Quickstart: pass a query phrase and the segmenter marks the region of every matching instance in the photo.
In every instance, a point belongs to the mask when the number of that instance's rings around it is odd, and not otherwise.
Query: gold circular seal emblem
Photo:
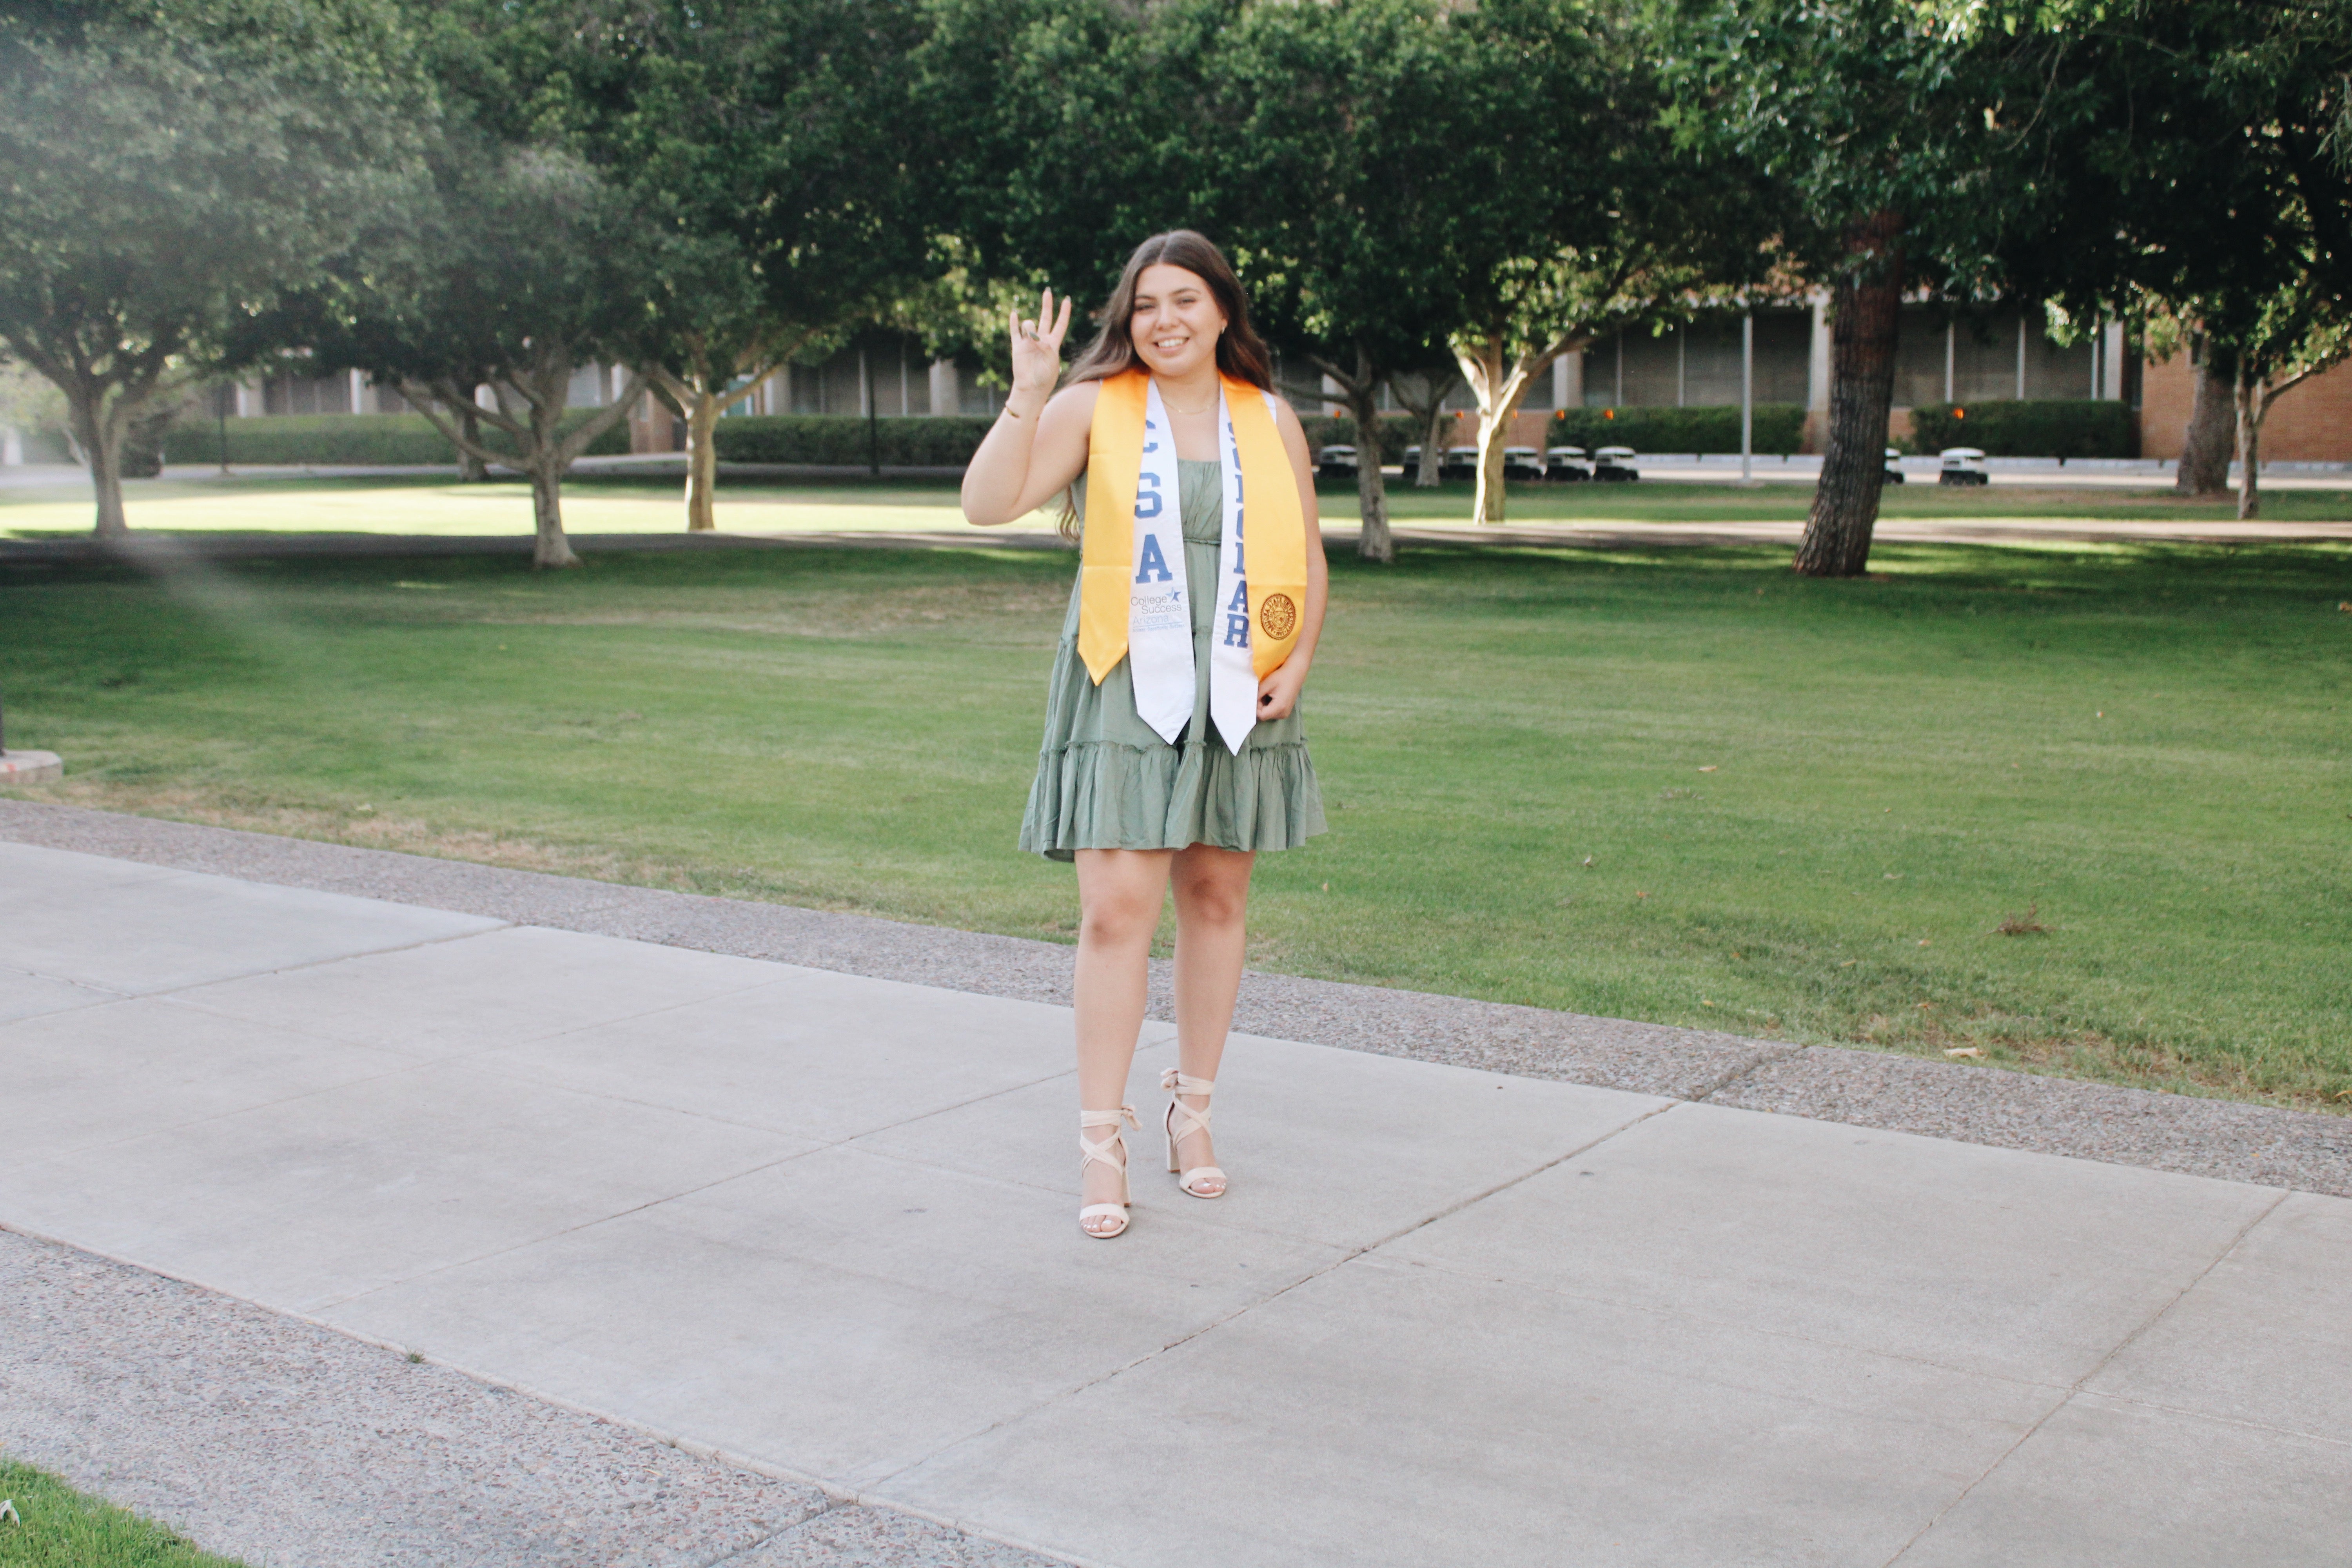
[[[1276,593],[1267,595],[1262,602],[1259,614],[1260,627],[1265,636],[1277,642],[1286,639],[1293,634],[1297,623],[1297,605],[1287,595]]]

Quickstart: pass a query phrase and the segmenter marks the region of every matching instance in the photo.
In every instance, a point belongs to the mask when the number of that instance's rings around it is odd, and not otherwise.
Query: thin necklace
[[[1186,409],[1178,407],[1167,400],[1163,389],[1163,400],[1171,412],[1188,416],[1206,413],[1215,406],[1214,402],[1199,409]]]

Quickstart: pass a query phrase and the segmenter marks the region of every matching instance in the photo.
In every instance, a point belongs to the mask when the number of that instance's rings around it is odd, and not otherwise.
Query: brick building
[[[2276,404],[2263,424],[2260,444],[2262,462],[2352,463],[2352,363],[2341,363],[2294,388]],[[2148,361],[2144,368],[2140,413],[2142,456],[2153,458],[2178,459],[2193,399],[2193,374],[2190,355],[2181,353],[2168,361]]]

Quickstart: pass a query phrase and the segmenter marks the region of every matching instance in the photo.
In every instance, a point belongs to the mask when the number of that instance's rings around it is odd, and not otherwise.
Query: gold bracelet
[[[1000,417],[1009,415],[1017,420],[1023,417],[1008,404],[1000,410]]]

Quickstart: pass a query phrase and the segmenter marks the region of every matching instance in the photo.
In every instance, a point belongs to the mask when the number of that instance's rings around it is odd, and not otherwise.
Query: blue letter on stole
[[[1144,538],[1141,557],[1135,583],[1144,584],[1153,580],[1155,572],[1159,582],[1172,582],[1172,574],[1165,562],[1156,535],[1147,534]]]

